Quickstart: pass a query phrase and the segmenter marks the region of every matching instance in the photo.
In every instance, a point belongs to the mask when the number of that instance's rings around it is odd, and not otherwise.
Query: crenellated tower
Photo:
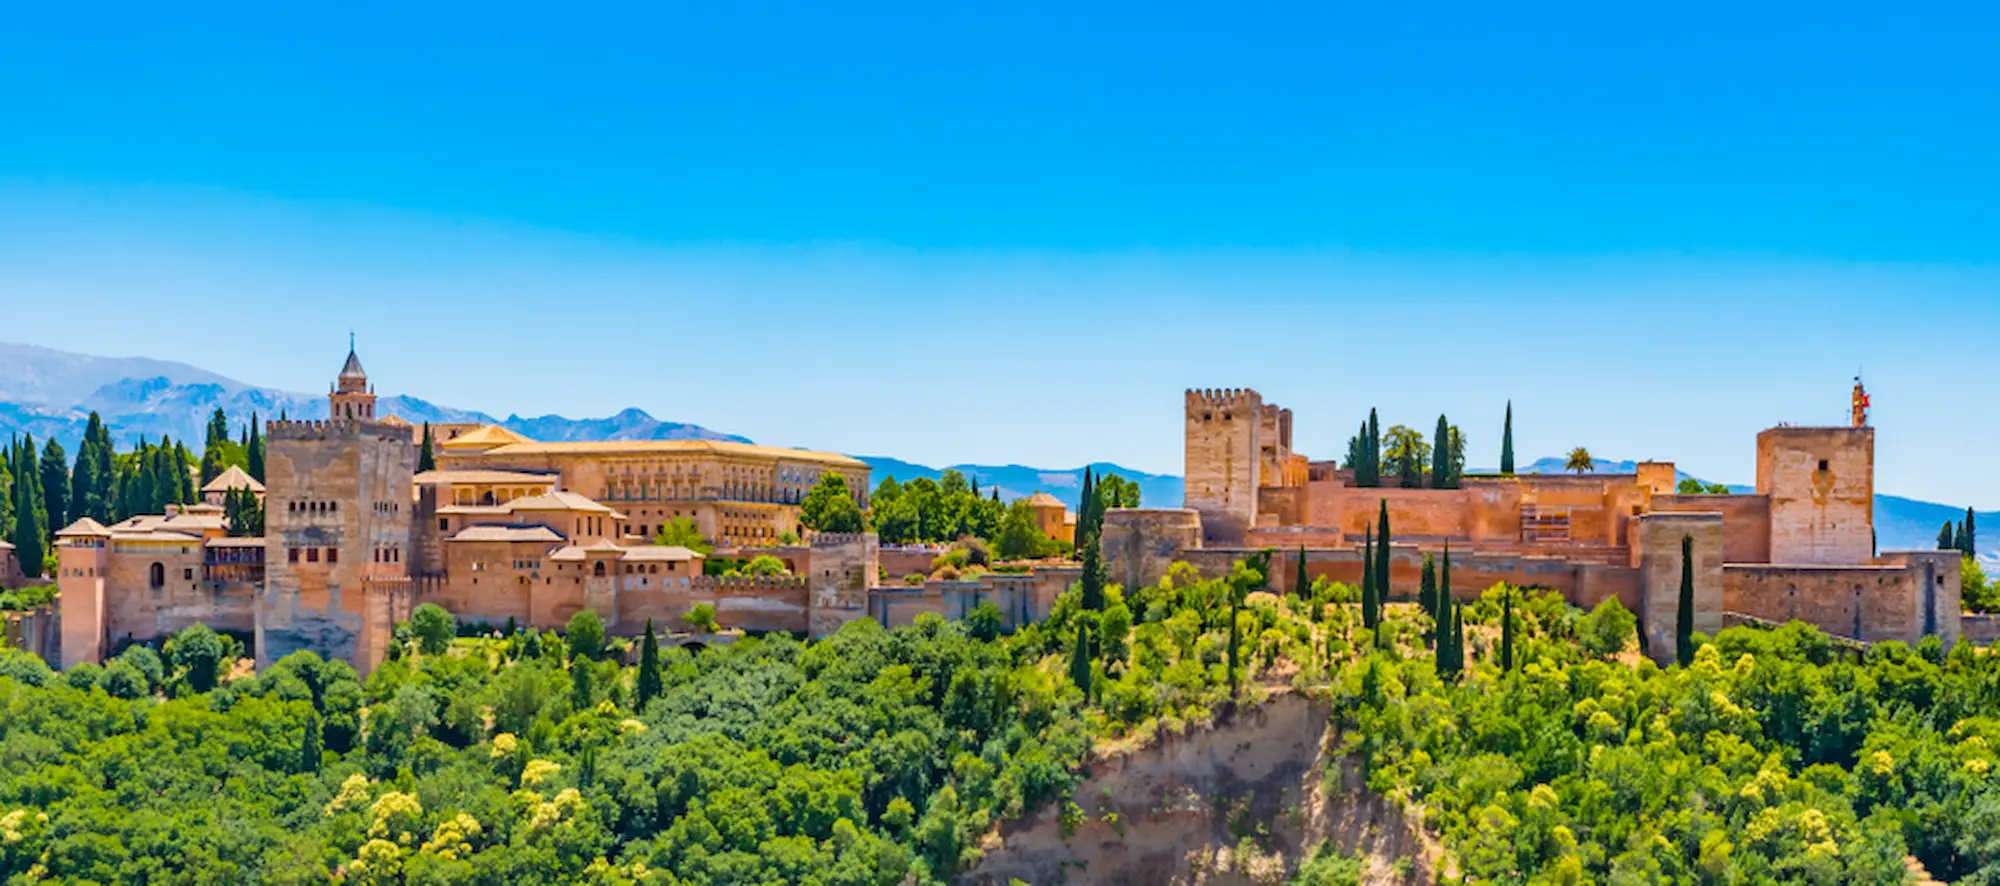
[[[1201,514],[1203,537],[1207,542],[1240,542],[1254,524],[1257,516],[1257,492],[1263,481],[1265,407],[1261,396],[1251,389],[1198,389],[1185,391],[1186,424],[1184,506]]]

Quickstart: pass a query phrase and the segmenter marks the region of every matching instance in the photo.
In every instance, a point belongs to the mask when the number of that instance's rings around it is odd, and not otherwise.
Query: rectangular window
[[[295,547],[287,549],[288,562],[293,563],[299,562],[300,550]]]
[[[315,547],[310,547],[306,549],[306,560],[310,563],[315,563],[319,561],[319,549]]]
[[[327,556],[326,558],[328,563],[334,563],[338,561],[338,549],[335,547],[329,547],[327,550]]]
[[[448,529],[449,518],[439,518],[438,522],[439,524],[439,531],[447,531]]]

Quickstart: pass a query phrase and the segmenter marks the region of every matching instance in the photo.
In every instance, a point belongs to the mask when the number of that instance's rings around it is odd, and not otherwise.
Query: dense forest
[[[1226,579],[1203,579],[1181,565],[1153,588],[1083,585],[1062,597],[1046,621],[1006,635],[990,606],[959,623],[928,617],[891,631],[864,620],[812,644],[777,635],[696,650],[612,639],[586,614],[561,633],[473,633],[433,607],[421,607],[389,659],[363,680],[347,665],[299,652],[253,674],[232,639],[193,627],[156,649],[132,646],[110,662],[55,673],[27,654],[0,650],[0,880],[123,883],[433,883],[888,884],[945,882],[976,864],[998,821],[1050,804],[1089,816],[1091,798],[1068,796],[1096,750],[1195,727],[1276,691],[1330,694],[1346,748],[1364,763],[1371,787],[1407,807],[1437,836],[1464,883],[1903,883],[1911,855],[1938,877],[1976,883],[2000,880],[2000,794],[1989,778],[2000,753],[2000,664],[1972,646],[1878,644],[1863,653],[1801,625],[1697,638],[1691,665],[1661,669],[1636,653],[1632,616],[1611,603],[1585,614],[1552,595],[1497,586],[1463,608],[1373,601],[1367,591],[1321,581],[1304,597],[1263,592],[1266,558],[1251,558]],[[1351,883],[1359,867],[1335,851],[1301,860],[1298,882]]]

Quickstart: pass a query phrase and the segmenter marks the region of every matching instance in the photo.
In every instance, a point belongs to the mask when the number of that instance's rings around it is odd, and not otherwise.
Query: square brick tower
[[[1771,561],[1776,564],[1859,565],[1871,562],[1874,555],[1873,498],[1874,428],[1863,425],[1844,427],[1774,427],[1758,434],[1756,492],[1770,497],[1771,529]]]
[[[364,674],[383,658],[396,620],[407,618],[411,604],[413,480],[417,451],[407,427],[374,420],[374,398],[356,356],[351,350],[331,398],[334,418],[323,421],[280,421],[267,424],[265,585],[256,610],[257,653],[261,666],[302,648],[350,661]]]
[[[1213,543],[1241,542],[1257,519],[1257,492],[1262,484],[1264,405],[1261,395],[1250,389],[1204,389],[1185,392],[1186,425],[1184,506],[1200,513],[1204,540]]]

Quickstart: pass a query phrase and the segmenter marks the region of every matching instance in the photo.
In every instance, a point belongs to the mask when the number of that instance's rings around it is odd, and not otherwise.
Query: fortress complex
[[[681,629],[681,615],[708,603],[722,627],[819,635],[868,614],[882,556],[874,534],[819,534],[802,543],[778,546],[779,536],[795,530],[805,493],[825,472],[843,476],[857,503],[866,507],[869,468],[843,455],[712,441],[537,442],[495,426],[448,426],[437,446],[438,470],[416,472],[421,432],[400,418],[376,416],[376,395],[352,349],[329,394],[329,420],[268,422],[265,481],[227,471],[202,492],[217,499],[230,488],[247,488],[264,500],[265,535],[232,538],[220,507],[208,502],[106,526],[85,518],[57,533],[60,639],[62,665],[104,659],[124,643],[156,640],[197,622],[250,637],[260,663],[305,648],[370,669],[386,653],[394,626],[422,602],[437,602],[464,620],[558,630],[583,608],[594,611],[614,634],[635,635],[650,618],[661,631]],[[678,517],[692,519],[705,537],[723,545],[771,550],[787,565],[790,575],[740,578],[704,575],[704,556],[688,549],[649,543],[659,526]],[[983,585],[950,589],[900,588],[881,614],[965,610],[996,592]],[[1053,592],[1006,588],[1013,621],[1044,612]]]
[[[1362,540],[1386,503],[1392,526],[1390,578],[1397,599],[1416,595],[1423,555],[1451,551],[1454,592],[1470,598],[1497,582],[1554,589],[1585,609],[1613,596],[1639,615],[1652,651],[1671,654],[1685,539],[1692,540],[1696,630],[1714,634],[1730,615],[1772,621],[1805,620],[1832,634],[1868,641],[1959,637],[1960,568],[1955,551],[1876,552],[1873,527],[1874,429],[1867,422],[1865,394],[1857,382],[1851,424],[1838,427],[1773,427],[1758,434],[1756,491],[1748,494],[1677,495],[1674,464],[1642,461],[1633,473],[1467,476],[1457,488],[1441,489],[1358,486],[1352,471],[1293,452],[1292,412],[1267,402],[1254,390],[1190,390],[1185,393],[1185,508],[1109,511],[1103,541],[1113,579],[1130,585],[1157,581],[1172,560],[1185,559],[1212,575],[1226,575],[1231,561],[1263,548],[1275,548],[1273,586],[1290,589],[1302,547],[1308,575],[1358,584],[1362,574]]]

